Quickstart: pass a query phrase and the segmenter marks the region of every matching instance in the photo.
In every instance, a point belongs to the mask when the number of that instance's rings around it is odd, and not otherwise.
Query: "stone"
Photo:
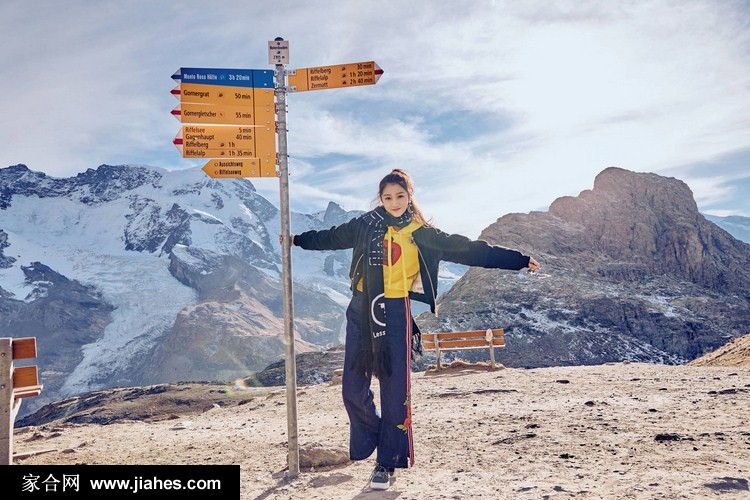
[[[341,385],[343,380],[343,369],[338,369],[334,370],[332,378],[330,382],[330,385]]]
[[[300,467],[308,469],[313,468],[328,467],[345,464],[349,462],[349,456],[348,451],[341,448],[337,448],[323,445],[319,443],[313,443],[301,446],[299,451]]]

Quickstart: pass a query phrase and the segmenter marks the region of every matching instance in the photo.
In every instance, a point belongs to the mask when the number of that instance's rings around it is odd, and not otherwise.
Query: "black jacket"
[[[431,226],[423,226],[412,232],[412,237],[418,249],[421,283],[417,283],[409,293],[410,298],[429,304],[431,311],[435,314],[438,280],[439,261],[444,260],[470,266],[518,270],[528,266],[529,258],[517,251],[490,244],[481,240],[472,240],[461,235],[445,233]],[[294,245],[309,250],[333,250],[353,248],[352,264],[350,269],[351,289],[354,290],[364,271],[363,259],[365,244],[364,237],[367,225],[360,217],[338,226],[326,230],[305,232],[294,236]]]

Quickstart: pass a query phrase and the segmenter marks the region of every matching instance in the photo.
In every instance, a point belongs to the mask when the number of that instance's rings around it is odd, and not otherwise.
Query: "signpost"
[[[269,160],[253,159],[213,159],[207,162],[202,169],[210,178],[221,178],[276,177],[276,172],[275,165]]]
[[[284,307],[284,322],[288,455],[288,475],[295,478],[299,473],[299,453],[297,423],[296,370],[291,261],[288,157],[287,149],[286,100],[287,93],[376,84],[384,71],[373,61],[306,68],[288,71],[284,68],[289,61],[289,42],[280,37],[268,42],[268,63],[275,65],[275,71],[250,69],[181,68],[171,76],[181,83],[171,92],[181,103],[171,112],[183,125],[173,142],[184,158],[209,158],[202,170],[213,179],[278,177],[280,185],[280,214],[282,245],[282,276]]]
[[[281,38],[276,39],[268,42],[269,52],[269,64],[278,65],[286,65],[289,61],[289,43]]]
[[[243,159],[273,160],[275,170],[276,156],[276,146],[274,100],[274,72],[270,70],[209,68],[181,68],[171,76],[180,84],[171,92],[181,103],[171,112],[183,125],[173,142],[184,158],[213,158],[238,160]],[[253,168],[243,167],[240,171],[252,172]],[[265,176],[269,177],[266,163]],[[249,175],[249,177],[259,177],[262,175]]]
[[[218,123],[243,125],[248,123],[272,125],[274,121],[273,106],[273,97],[271,96],[271,106],[247,107],[234,105],[218,105],[194,103],[182,103],[172,110],[172,115],[183,123],[196,123],[213,124]]]
[[[339,65],[305,68],[293,70],[289,73],[288,86],[290,92],[296,92],[376,84],[383,73],[382,69],[373,61],[350,63]]]
[[[200,84],[180,83],[170,92],[182,103],[223,104],[244,107],[252,106],[261,107],[273,106],[273,102],[274,94],[273,89],[261,88],[251,88],[216,85],[206,85]]]
[[[212,157],[212,155],[225,156],[247,156],[257,158],[275,158],[276,151],[275,132],[274,128],[269,127],[247,126],[201,125],[183,125],[173,142],[185,157],[197,158]]]
[[[291,236],[287,142],[285,67],[282,61],[288,62],[288,42],[281,38],[277,38],[269,43],[269,63],[276,63],[276,104],[279,153],[278,158],[280,189],[280,210],[282,242],[282,276],[284,308],[285,354],[285,366],[287,417],[288,459],[288,474],[295,478],[299,473],[299,458],[296,387],[296,365],[292,284]]]
[[[183,83],[239,87],[254,88],[263,88],[274,89],[274,72],[270,70],[242,69],[198,68],[181,68],[172,75],[173,80],[178,80]]]

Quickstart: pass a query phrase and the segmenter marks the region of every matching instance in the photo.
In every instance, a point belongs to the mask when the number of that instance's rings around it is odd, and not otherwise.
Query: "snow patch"
[[[71,273],[81,282],[95,285],[102,291],[103,299],[113,305],[112,321],[105,329],[102,338],[83,347],[83,359],[66,381],[62,388],[63,394],[71,395],[100,388],[98,381],[120,376],[127,380],[128,374],[123,372],[123,368],[134,364],[138,357],[147,353],[158,338],[166,334],[171,328],[178,313],[196,301],[196,292],[175,280],[161,261],[152,257],[138,255],[125,257],[84,254],[76,262]],[[126,268],[131,272],[123,273],[122,268]]]
[[[678,317],[676,310],[670,303],[670,299],[668,297],[651,295],[636,294],[634,297],[648,303],[652,306],[652,312],[660,313],[667,317]]]

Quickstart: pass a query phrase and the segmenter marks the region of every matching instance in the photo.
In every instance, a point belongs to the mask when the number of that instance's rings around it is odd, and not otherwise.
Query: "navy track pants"
[[[385,299],[386,319],[386,334],[391,364],[391,375],[380,377],[380,413],[376,407],[371,386],[371,378],[354,368],[354,361],[359,354],[361,338],[361,309],[364,305],[363,295],[358,294],[353,297],[346,314],[347,318],[344,370],[342,385],[343,400],[350,420],[350,459],[355,460],[367,459],[377,448],[377,462],[385,467],[404,468],[414,464],[413,440],[411,424],[411,349],[412,321],[409,298]]]

